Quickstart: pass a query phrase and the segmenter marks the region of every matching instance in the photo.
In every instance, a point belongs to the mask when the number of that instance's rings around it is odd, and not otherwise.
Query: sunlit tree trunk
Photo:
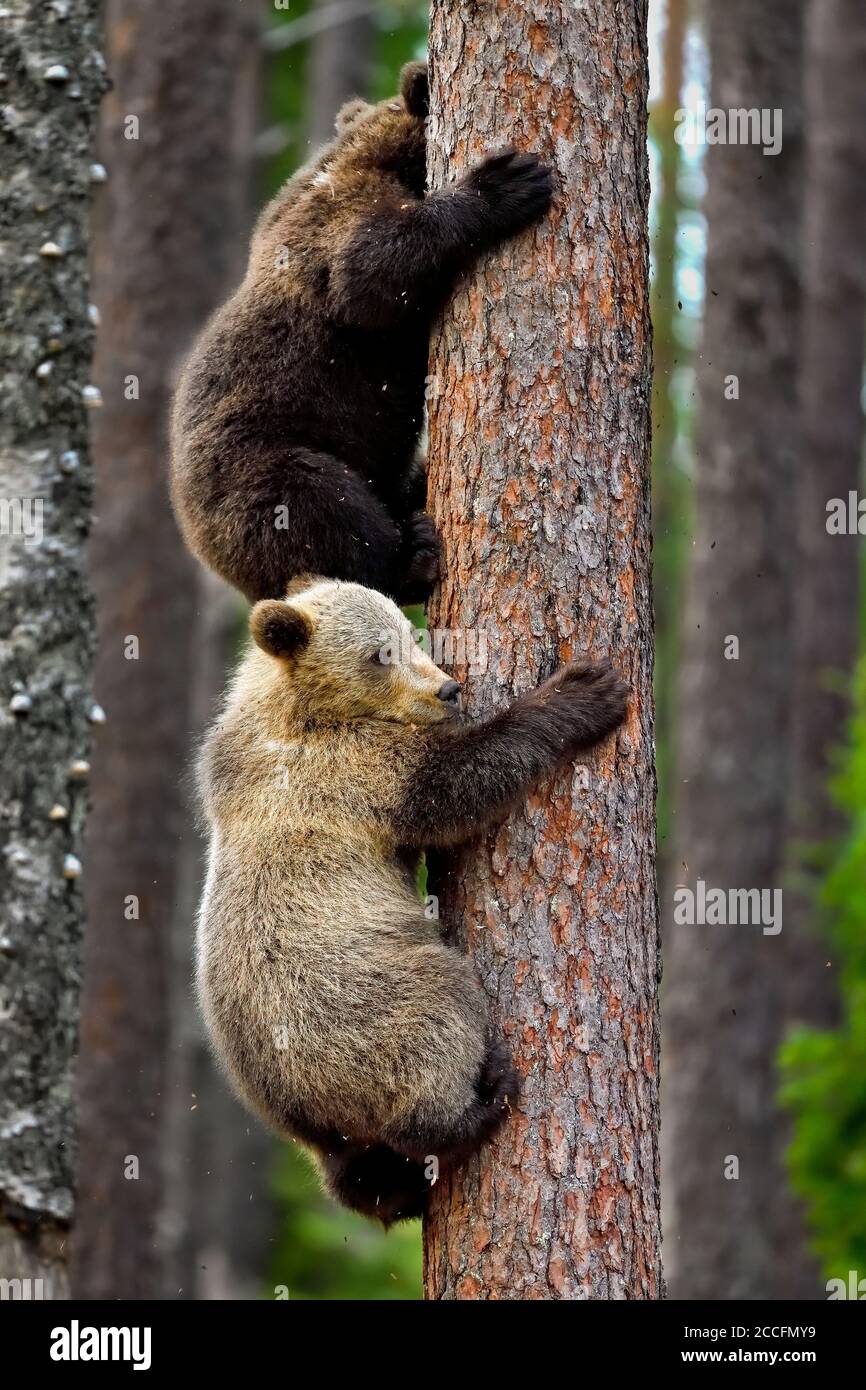
[[[0,1273],[6,1297],[56,1299],[68,1297],[67,1237],[73,1219],[76,1136],[72,1075],[78,1028],[81,936],[84,916],[81,867],[91,736],[94,618],[84,559],[92,496],[84,388],[89,385],[93,332],[88,313],[88,228],[96,115],[104,83],[98,3],[82,0],[62,23],[48,6],[8,0],[0,29],[0,66],[3,72],[3,253],[0,259],[0,334],[4,367],[0,380],[0,1155]]]
[[[628,724],[588,762],[538,790],[506,824],[442,868],[435,883],[443,913],[472,957],[525,1080],[522,1100],[495,1144],[438,1184],[426,1228],[425,1286],[428,1299],[654,1299],[660,1292],[657,1144],[658,1098],[657,973],[648,508],[650,372],[647,225],[645,6],[601,1],[589,10],[534,0],[481,9],[451,0],[433,0],[430,172],[435,186],[507,141],[543,154],[555,168],[558,191],[553,212],[539,228],[488,258],[455,297],[434,340],[430,382],[430,503],[445,541],[445,579],[429,615],[432,629],[450,629],[477,659],[454,662],[473,714],[488,713],[550,673],[561,659],[586,652],[609,657],[631,680],[634,693]]]

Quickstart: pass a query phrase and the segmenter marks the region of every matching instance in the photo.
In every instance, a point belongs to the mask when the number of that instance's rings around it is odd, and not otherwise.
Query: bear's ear
[[[279,600],[265,600],[255,604],[250,617],[250,631],[255,642],[264,652],[276,658],[289,659],[296,657],[308,643],[312,634],[312,624],[309,618],[291,603]]]
[[[420,118],[426,118],[429,113],[429,83],[427,62],[417,61],[408,64],[403,68],[400,78],[400,91],[409,113]]]
[[[336,118],[335,125],[337,133],[341,133],[357,120],[360,115],[370,109],[367,102],[359,98],[354,98],[345,103],[339,111]]]

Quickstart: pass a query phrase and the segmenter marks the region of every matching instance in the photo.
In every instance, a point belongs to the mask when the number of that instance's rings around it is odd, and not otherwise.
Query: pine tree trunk
[[[0,37],[4,109],[3,254],[0,258],[0,330],[4,368],[0,383],[0,839],[3,868],[0,874],[0,1279],[11,1281],[11,1297],[67,1298],[66,1236],[73,1218],[76,1141],[72,1072],[77,1041],[83,897],[79,867],[87,798],[94,622],[84,552],[90,517],[91,487],[84,387],[89,383],[93,333],[88,314],[88,221],[96,114],[105,83],[97,0],[82,0],[62,23],[53,8],[7,0]]]
[[[495,1144],[438,1184],[425,1232],[425,1288],[428,1299],[649,1299],[660,1295],[657,1139],[658,1052],[651,615],[648,520],[650,361],[648,297],[646,123],[646,9],[602,0],[589,11],[536,0],[483,9],[453,0],[433,0],[431,174],[434,186],[505,142],[540,152],[554,165],[559,188],[554,211],[544,225],[490,257],[457,293],[434,340],[430,389],[430,502],[445,542],[446,578],[431,609],[430,626],[476,644],[473,661],[453,663],[472,715],[486,714],[551,673],[561,660],[586,652],[611,658],[634,685],[630,719],[614,743],[538,792],[497,831],[452,860],[435,883],[444,917],[470,952],[525,1080],[521,1102]]]
[[[799,1280],[796,1262],[780,1258],[786,1234],[799,1220],[786,1186],[781,1154],[785,1131],[776,1105],[775,1053],[784,1027],[785,981],[794,960],[789,931],[765,935],[761,925],[675,925],[673,885],[776,891],[781,888],[789,758],[795,544],[792,528],[799,436],[794,394],[798,366],[801,163],[802,0],[733,0],[708,8],[712,107],[783,109],[782,152],[765,156],[759,144],[709,145],[706,152],[708,238],[704,338],[698,381],[696,524],[687,602],[678,730],[680,738],[673,874],[662,901],[665,927],[665,1185],[672,1217],[665,1231],[666,1273],[673,1298],[785,1298]]]
[[[102,317],[95,374],[105,399],[95,440],[98,518],[91,557],[100,610],[96,689],[110,717],[94,768],[94,809],[88,836],[90,865],[81,1069],[82,1146],[80,1239],[76,1243],[75,1289],[82,1298],[164,1297],[163,1258],[174,1234],[159,1228],[166,1195],[164,1138],[177,1058],[167,1067],[172,1015],[172,921],[179,895],[185,842],[195,834],[183,771],[190,765],[193,679],[201,658],[198,569],[183,548],[168,502],[166,417],[175,364],[231,280],[246,228],[258,10],[235,0],[185,0],[183,6],[154,5],[147,0],[108,0],[108,64],[115,86],[103,109],[102,145],[109,176],[96,235],[95,295]]]

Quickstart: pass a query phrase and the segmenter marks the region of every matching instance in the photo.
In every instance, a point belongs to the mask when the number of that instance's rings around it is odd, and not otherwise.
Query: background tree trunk
[[[335,114],[343,104],[352,97],[367,97],[374,54],[376,26],[372,6],[342,6],[349,17],[332,21],[316,33],[311,42],[309,66],[309,98],[308,139],[311,149],[333,138]],[[341,12],[334,0],[314,0],[314,9],[326,17],[328,11]]]
[[[866,312],[866,241],[863,217],[863,193],[866,183],[866,9],[855,0],[812,0],[808,10],[805,52],[805,168],[803,181],[802,306],[799,399],[802,447],[797,479],[798,570],[796,575],[791,777],[789,803],[786,915],[790,960],[784,979],[786,1023],[831,1027],[838,1016],[837,972],[820,925],[817,872],[823,870],[844,823],[828,790],[835,752],[843,747],[851,682],[858,649],[862,538],[827,534],[827,502],[861,489],[863,420],[861,398]],[[803,1254],[803,1220],[780,1225],[778,1259],[791,1297],[824,1297],[826,1292],[814,1261]]]
[[[811,0],[806,39],[806,156],[804,181],[802,349],[799,373],[802,461],[798,476],[799,563],[796,590],[797,619],[790,832],[810,849],[828,840],[841,823],[828,792],[829,754],[843,742],[848,692],[858,644],[858,617],[862,539],[827,534],[827,502],[859,489],[862,476],[863,416],[861,398],[866,312],[866,243],[863,220],[863,193],[866,183],[866,11],[858,0]],[[803,987],[791,1001],[794,1015],[819,1024],[832,1021],[835,991],[832,972],[804,966],[794,981]],[[790,904],[805,935],[813,915],[810,880]],[[813,967],[818,957],[815,941],[805,939]]]
[[[434,186],[510,140],[544,155],[555,168],[559,189],[554,212],[537,230],[492,256],[455,297],[432,347],[430,503],[446,543],[446,579],[431,610],[430,627],[487,637],[487,670],[455,662],[473,715],[485,714],[550,674],[561,660],[586,652],[610,657],[632,682],[634,695],[627,727],[587,764],[537,792],[504,826],[455,860],[437,885],[446,920],[457,922],[524,1077],[524,1097],[496,1144],[437,1186],[426,1230],[425,1287],[428,1298],[502,1299],[655,1298],[660,1292],[657,1145],[657,955],[648,515],[650,362],[648,302],[645,7],[600,0],[590,11],[525,0],[486,10],[451,0],[433,0],[430,45],[433,69],[430,159]]]
[[[4,74],[3,255],[0,259],[0,313],[4,366],[0,389],[0,758],[2,870],[0,874],[0,1279],[42,1281],[13,1290],[13,1297],[67,1297],[66,1240],[72,1217],[76,1132],[71,1068],[77,1042],[83,897],[77,873],[87,798],[86,764],[90,748],[90,684],[94,623],[83,555],[90,518],[91,480],[83,387],[89,383],[93,333],[88,314],[88,214],[96,114],[104,86],[97,0],[82,0],[63,23],[50,7],[8,0],[0,33],[0,65]]]
[[[683,651],[674,881],[694,889],[699,878],[710,888],[780,889],[787,792],[795,540],[791,525],[800,426],[791,398],[797,378],[799,325],[798,267],[801,185],[802,0],[731,1],[708,9],[712,107],[783,109],[783,148],[777,156],[765,156],[760,145],[711,145],[706,150],[708,240],[704,340],[698,378],[697,510]],[[673,925],[673,883],[665,892],[665,1168],[672,1216],[665,1243],[668,1286],[673,1298],[769,1298],[790,1296],[800,1272],[779,1259],[784,1230],[798,1222],[780,1162],[784,1131],[776,1104],[775,1054],[784,1023],[785,978],[793,963],[789,932],[763,936],[760,926]],[[725,643],[731,635],[739,640],[739,659],[725,659]],[[728,375],[739,378],[739,399],[725,399]],[[739,1177],[725,1176],[729,1156],[738,1159]]]
[[[678,336],[677,275],[679,256],[678,238],[682,201],[679,188],[681,151],[676,139],[676,114],[681,104],[688,21],[688,0],[666,0],[661,69],[661,91],[651,108],[650,123],[658,158],[657,214],[653,242],[654,273],[651,282],[651,312],[653,331],[652,478],[653,586],[655,624],[655,659],[656,754],[659,784],[658,831],[659,876],[663,878],[670,847],[668,838],[673,744],[672,710],[679,653],[681,585],[688,539],[688,486],[686,474],[676,456],[679,436],[675,382],[676,367],[690,354]]]
[[[202,660],[199,572],[183,547],[167,502],[166,414],[176,361],[236,273],[248,216],[259,10],[236,0],[187,0],[183,6],[155,6],[144,0],[108,0],[108,60],[115,87],[103,110],[102,145],[109,178],[96,236],[95,287],[103,325],[97,345],[97,377],[105,400],[96,436],[97,516],[91,560],[100,608],[97,692],[110,717],[94,772],[94,810],[89,833],[88,923],[81,1065],[81,1224],[76,1257],[76,1292],[85,1298],[149,1298],[174,1294],[161,1277],[165,1244],[178,1236],[159,1228],[166,1193],[164,1162],[170,1086],[185,1087],[191,1074],[172,1049],[173,961],[172,923],[183,881],[183,851],[193,832],[182,770],[190,764],[194,676]],[[189,921],[186,981],[190,978],[193,922]],[[138,640],[138,659],[128,659],[127,637]],[[137,898],[138,919],[127,918],[129,896]],[[195,1098],[185,1094],[185,1111],[194,1117]],[[138,1178],[128,1176],[130,1157],[138,1160]],[[203,1178],[196,1199],[208,1200]]]

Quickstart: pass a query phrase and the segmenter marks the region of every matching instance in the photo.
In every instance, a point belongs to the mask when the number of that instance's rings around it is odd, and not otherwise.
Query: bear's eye
[[[383,648],[378,648],[368,656],[368,660],[371,665],[384,666],[388,664],[386,654]]]

